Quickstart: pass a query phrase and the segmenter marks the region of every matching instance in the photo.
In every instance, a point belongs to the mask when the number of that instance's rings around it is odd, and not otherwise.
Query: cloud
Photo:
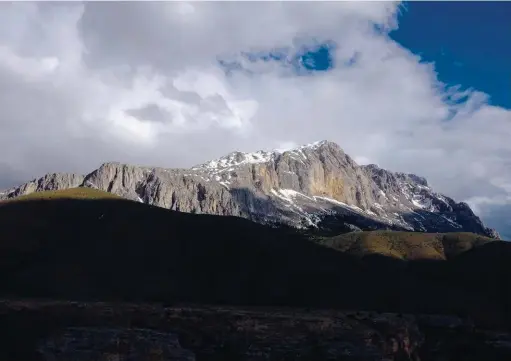
[[[390,39],[387,31],[397,27],[398,2],[180,2],[74,3],[0,3],[0,120],[0,187],[24,181],[47,172],[62,171],[86,172],[108,160],[171,167],[190,166],[235,150],[246,151],[279,148],[325,139],[336,141],[355,159],[400,171],[414,172],[427,177],[435,188],[460,200],[471,200],[481,214],[488,215],[497,207],[509,206],[511,190],[503,180],[511,179],[511,111],[489,105],[487,95],[472,89],[464,90],[439,83],[434,67]],[[318,59],[308,58],[299,63],[300,53],[328,43],[332,66],[326,71],[309,72]]]

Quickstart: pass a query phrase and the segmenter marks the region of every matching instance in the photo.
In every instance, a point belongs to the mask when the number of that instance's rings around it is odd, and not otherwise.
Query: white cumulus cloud
[[[477,91],[448,87],[438,81],[434,64],[427,63],[389,38],[388,31],[397,27],[398,2],[195,2],[66,3],[0,3],[0,186],[6,187],[49,172],[62,171],[86,172],[106,161],[118,161],[168,167],[190,166],[235,150],[247,151],[280,148],[326,139],[337,142],[359,162],[373,162],[396,171],[412,172],[425,176],[436,189],[460,200],[468,200],[490,223],[496,208],[510,211],[511,147],[511,110],[489,105],[487,95]],[[324,42],[331,42],[332,69],[325,72],[298,72],[292,56]],[[253,55],[279,51],[281,56],[264,60]]]

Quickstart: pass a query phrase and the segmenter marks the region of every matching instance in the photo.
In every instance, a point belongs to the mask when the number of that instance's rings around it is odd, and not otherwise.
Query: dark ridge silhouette
[[[510,267],[508,263],[511,244],[497,241],[475,247],[446,261],[407,261],[375,254],[357,256],[315,243],[290,228],[273,228],[235,217],[190,214],[167,210],[125,200],[105,199],[56,199],[7,202],[0,204],[0,295],[5,298],[24,297],[84,300],[181,303],[355,309],[417,313],[444,313],[470,316],[479,324],[494,327],[505,327],[510,319],[508,309],[510,298],[507,289]]]

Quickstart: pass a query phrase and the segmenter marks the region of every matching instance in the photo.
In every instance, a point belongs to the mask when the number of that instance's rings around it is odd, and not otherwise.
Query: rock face
[[[51,174],[48,174],[38,179],[33,180],[20,186],[3,193],[0,193],[0,199],[5,198],[11,198],[32,193],[34,192],[63,189],[79,187],[83,182],[85,176],[81,175],[64,173],[55,173]]]
[[[358,166],[336,143],[321,141],[284,152],[263,152],[245,153],[235,152],[189,169],[174,169],[152,168],[114,163],[106,163],[86,176],[70,174],[51,174],[0,194],[0,199],[6,199],[37,191],[61,189],[80,186],[95,188],[148,204],[183,212],[238,216],[268,224],[286,224],[294,227],[331,228],[336,231],[387,229],[435,232],[467,231],[495,238],[500,237],[494,230],[486,228],[466,203],[457,202],[432,190],[425,179],[416,175],[390,172],[374,165]]]

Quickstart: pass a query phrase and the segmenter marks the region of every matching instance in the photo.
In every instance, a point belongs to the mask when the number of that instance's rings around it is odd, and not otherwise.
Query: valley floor
[[[182,361],[237,360],[303,360],[412,361],[442,360],[447,361],[502,361],[511,359],[511,336],[501,332],[477,329],[469,320],[449,316],[409,315],[356,311],[338,311],[301,309],[199,306],[165,306],[151,304],[25,300],[0,300],[0,359],[7,361],[63,360],[178,360]]]

